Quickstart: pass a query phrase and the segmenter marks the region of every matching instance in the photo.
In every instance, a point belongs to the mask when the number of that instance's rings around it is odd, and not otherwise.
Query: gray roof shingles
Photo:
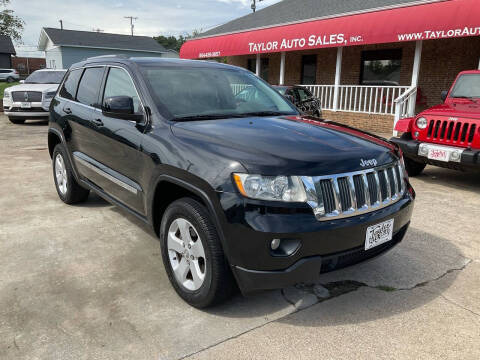
[[[16,54],[14,46],[10,37],[5,35],[0,35],[0,53],[8,54],[12,54],[14,55]]]
[[[44,30],[53,43],[60,46],[79,46],[101,48],[110,48],[130,50],[145,51],[166,52],[167,50],[155,40],[153,38],[145,36],[134,36],[118,34],[104,33],[84,31],[68,30],[64,30],[56,28],[44,28]]]
[[[377,8],[389,6],[399,6],[402,4],[409,5],[409,3],[418,2],[418,0],[284,0],[277,3],[242,17],[236,19],[200,34],[198,37],[202,37],[213,36],[228,33],[244,31],[261,27],[265,27],[294,22],[299,22],[322,17],[354,12],[366,11]]]

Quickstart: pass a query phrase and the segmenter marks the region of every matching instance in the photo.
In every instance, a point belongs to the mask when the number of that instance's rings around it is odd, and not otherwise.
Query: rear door
[[[85,159],[90,159],[95,152],[95,148],[97,143],[95,126],[93,122],[95,106],[99,106],[99,96],[105,68],[101,66],[99,67],[86,67],[85,69],[73,70],[65,82],[66,86],[70,77],[76,70],[81,72],[74,77],[79,77],[78,86],[75,95],[69,94],[73,99],[66,100],[61,110],[67,119],[71,132],[71,149],[76,167],[82,177],[88,179],[91,183],[96,184],[101,178],[97,172],[93,171]],[[60,92],[60,96],[64,98],[63,87]]]
[[[105,79],[99,99],[100,104],[93,113],[92,126],[93,133],[90,139],[94,144],[88,154],[94,166],[100,168],[100,175],[101,179],[97,179],[97,184],[108,194],[142,215],[145,213],[143,203],[143,191],[138,181],[141,173],[140,156],[140,147],[143,131],[143,127],[131,120],[126,120],[106,112],[102,112],[102,106],[106,98],[118,96],[130,96],[133,100],[135,114],[143,114],[144,110],[134,83],[127,69],[120,66],[111,66],[106,69]]]

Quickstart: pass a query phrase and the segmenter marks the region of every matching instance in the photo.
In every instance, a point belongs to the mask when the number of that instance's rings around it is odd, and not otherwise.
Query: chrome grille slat
[[[308,202],[313,209],[314,213],[318,220],[322,221],[353,216],[382,208],[391,204],[401,199],[405,190],[404,171],[399,161],[395,161],[397,162],[375,168],[348,173],[325,176],[313,177],[306,177],[305,183],[310,190],[316,192],[318,202]],[[318,208],[313,204],[318,204]]]

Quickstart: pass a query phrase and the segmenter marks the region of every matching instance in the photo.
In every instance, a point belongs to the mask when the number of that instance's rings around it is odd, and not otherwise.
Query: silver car
[[[0,81],[5,81],[9,83],[16,81],[18,81],[20,77],[18,72],[14,69],[0,69]]]

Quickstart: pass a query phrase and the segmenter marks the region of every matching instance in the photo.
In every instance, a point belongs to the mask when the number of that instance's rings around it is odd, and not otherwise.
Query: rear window
[[[72,70],[68,75],[59,93],[61,97],[71,100],[75,99],[76,92],[79,80],[81,76],[83,69]]]
[[[102,78],[104,69],[103,67],[97,67],[93,68],[86,68],[82,77],[78,88],[77,97],[77,101],[83,104],[90,106],[94,106],[98,105],[98,96],[100,87],[102,82]]]

